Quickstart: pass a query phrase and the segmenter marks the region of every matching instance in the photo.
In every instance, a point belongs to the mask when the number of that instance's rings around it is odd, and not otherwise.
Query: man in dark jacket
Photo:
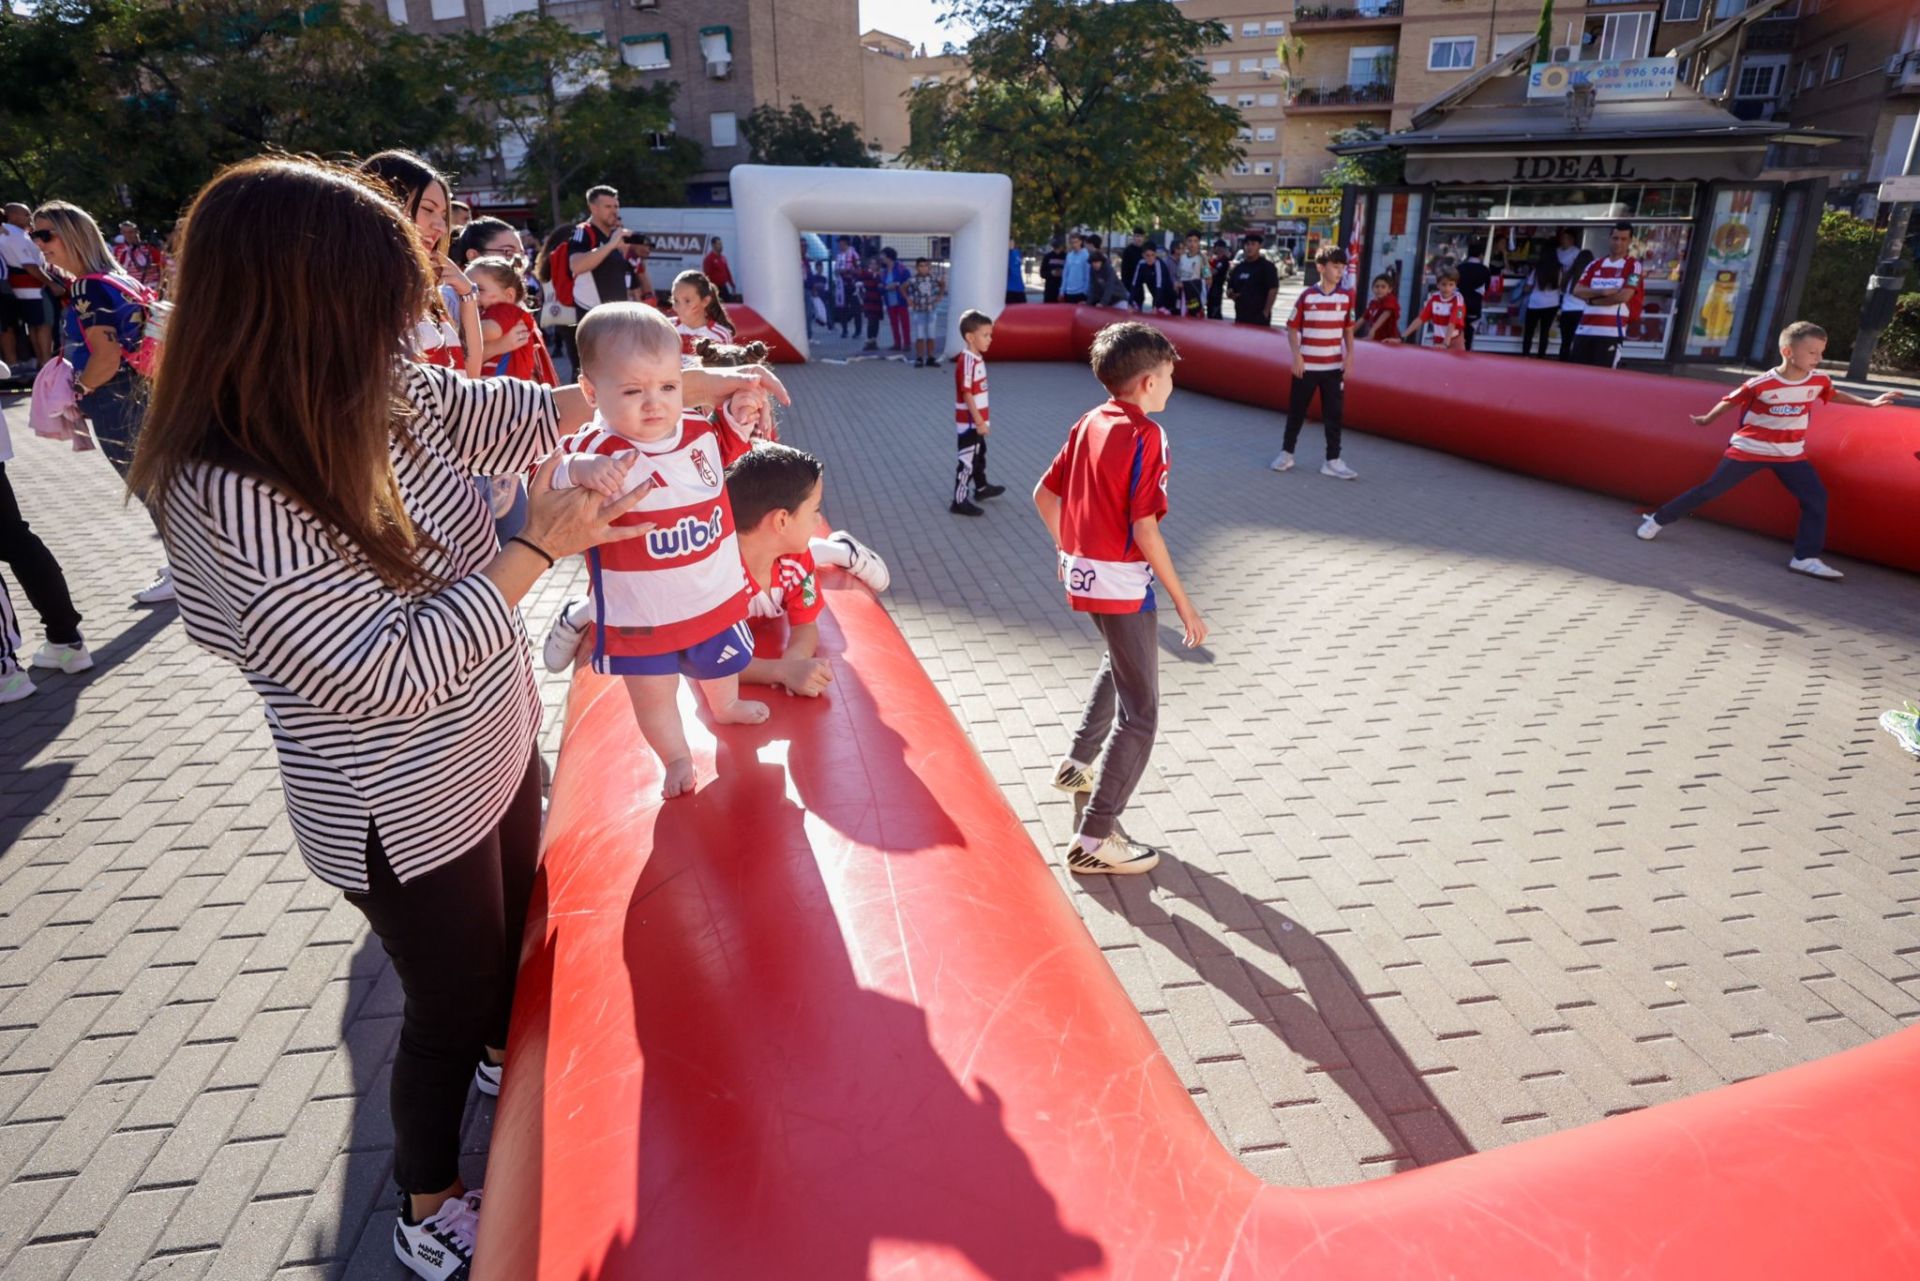
[[[1177,302],[1178,288],[1171,266],[1151,244],[1143,247],[1141,257],[1129,282],[1129,297],[1136,310],[1143,311],[1151,310],[1164,314],[1173,314]]]

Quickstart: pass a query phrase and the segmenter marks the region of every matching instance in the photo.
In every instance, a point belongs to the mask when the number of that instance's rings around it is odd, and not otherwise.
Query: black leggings
[[[395,1139],[395,1179],[405,1194],[441,1192],[457,1180],[461,1122],[473,1073],[486,1047],[504,1048],[522,938],[538,857],[541,828],[541,769],[537,747],[500,823],[474,846],[447,863],[406,883],[399,882],[370,823],[367,845],[368,892],[346,892],[346,899],[365,915],[399,975],[404,997],[403,1020],[391,1078],[390,1106]]]
[[[68,645],[82,639],[78,627],[81,617],[74,606],[62,569],[48,547],[30,528],[20,510],[5,469],[5,464],[0,462],[0,559],[11,569],[28,601],[39,615],[49,642]]]
[[[1535,336],[1538,335],[1538,357],[1547,358],[1557,310],[1551,307],[1527,308],[1524,319],[1522,356],[1534,355]]]

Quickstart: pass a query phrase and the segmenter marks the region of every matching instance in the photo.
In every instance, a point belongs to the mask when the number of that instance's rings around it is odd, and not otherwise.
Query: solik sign
[[[1564,97],[1571,88],[1578,85],[1592,85],[1596,101],[1657,98],[1669,96],[1677,85],[1677,60],[1669,58],[1623,59],[1534,64],[1529,78],[1528,97],[1532,99]]]

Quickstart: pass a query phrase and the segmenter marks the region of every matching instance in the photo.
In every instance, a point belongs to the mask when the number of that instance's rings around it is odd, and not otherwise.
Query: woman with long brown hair
[[[459,1127],[470,1080],[497,1092],[519,946],[537,859],[540,822],[539,705],[519,602],[557,558],[646,529],[610,525],[648,490],[608,504],[587,489],[554,490],[551,457],[534,474],[526,530],[502,547],[473,477],[526,472],[590,412],[578,388],[555,389],[508,378],[477,380],[407,359],[402,345],[423,313],[435,270],[412,221],[360,174],[317,162],[270,156],[224,170],[196,197],[180,239],[174,313],[130,484],[154,509],[173,559],[182,621],[192,640],[240,667],[263,700],[278,752],[291,826],[309,868],[361,910],[392,959],[406,998],[391,1087],[396,1179],[402,1194],[395,1253],[423,1277],[465,1274],[480,1202],[458,1178]],[[688,371],[689,394],[719,400],[741,386],[781,387],[762,371]]]

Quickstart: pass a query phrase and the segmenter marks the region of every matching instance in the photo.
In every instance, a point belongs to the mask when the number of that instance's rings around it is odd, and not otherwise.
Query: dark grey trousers
[[[1145,770],[1156,736],[1158,705],[1158,613],[1148,611],[1123,614],[1091,614],[1091,619],[1106,643],[1107,652],[1102,660],[1070,755],[1076,762],[1097,763],[1095,792],[1081,817],[1079,834],[1101,840],[1112,833]]]

